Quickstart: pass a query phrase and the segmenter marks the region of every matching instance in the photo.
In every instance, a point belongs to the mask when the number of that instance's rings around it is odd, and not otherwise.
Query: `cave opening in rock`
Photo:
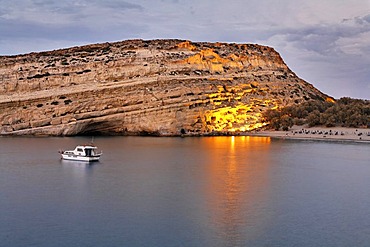
[[[76,135],[81,136],[97,136],[112,135],[110,134],[105,132],[97,131],[84,131],[79,133]]]
[[[114,135],[119,134],[114,131],[114,124],[110,123],[112,122],[104,121],[100,121],[98,122],[92,122],[87,124],[83,127],[81,129],[77,134],[77,135],[84,136],[95,136],[110,135]]]

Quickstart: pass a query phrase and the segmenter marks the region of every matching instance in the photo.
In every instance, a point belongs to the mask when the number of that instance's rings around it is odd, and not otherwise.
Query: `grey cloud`
[[[38,7],[34,10],[41,13],[40,14],[48,12],[63,15],[68,15],[68,16],[80,14],[84,6],[80,6],[75,4],[71,2],[55,1],[42,1],[40,0],[39,2],[35,2],[35,6],[37,6]]]
[[[118,0],[88,0],[66,1],[44,0],[31,0],[27,1],[21,0],[14,0],[10,2],[0,1],[0,17],[2,16],[8,19],[21,19],[37,23],[38,22],[42,23],[45,22],[45,14],[52,15],[58,18],[61,23],[64,19],[74,21],[80,21],[84,18],[96,16],[101,16],[105,19],[99,19],[102,24],[113,15],[118,12],[133,11],[141,11],[145,9],[141,5]]]
[[[136,9],[141,10],[144,8],[140,5],[118,0],[86,0],[72,1],[68,1],[42,0],[32,0],[33,5],[43,8],[52,9],[62,9],[64,8],[72,10],[74,8],[82,8],[93,4],[93,5],[101,7],[105,7],[110,8],[123,10],[121,9]]]
[[[0,15],[0,41],[16,39],[29,39],[31,43],[33,39],[67,40],[79,42],[84,41],[93,42],[105,40],[114,40],[130,38],[134,35],[139,35],[148,30],[147,25],[134,22],[128,19],[122,18],[123,14],[122,11],[129,10],[140,11],[144,8],[137,4],[133,4],[122,1],[108,0],[96,0],[92,2],[83,0],[71,1],[62,1],[40,0],[22,1],[14,0],[13,4],[8,2],[0,6],[0,13],[6,14],[6,16]],[[15,8],[18,3],[21,7]]]
[[[116,0],[105,0],[101,1],[95,1],[96,4],[101,6],[110,8],[115,9],[121,9],[119,10],[126,9],[131,9],[142,10],[144,9],[141,5],[129,3],[127,2]]]
[[[354,18],[344,19],[343,21],[344,23],[349,22],[356,22],[354,23],[362,25],[366,24],[365,25],[369,23],[370,23],[370,14],[362,17],[359,16]]]
[[[92,32],[88,28],[79,26],[73,27],[62,26],[48,25],[43,25],[32,23],[28,23],[20,21],[16,21],[0,20],[0,33],[4,34],[0,38],[0,40],[23,39],[43,38],[47,38],[53,40],[61,39],[66,40],[74,39],[78,40],[79,39],[93,36]]]
[[[339,23],[333,23],[321,24],[292,28],[277,28],[263,31],[264,35],[269,34],[265,37],[259,36],[258,42],[273,46],[281,53],[288,65],[300,76],[304,79],[312,83],[321,90],[337,98],[346,96],[369,99],[370,77],[369,65],[370,59],[366,54],[370,54],[370,14],[365,16],[348,19]]]
[[[96,42],[116,40],[130,38],[133,33],[137,35],[147,30],[147,27],[142,25],[129,23],[122,23],[116,26],[111,26],[111,29],[98,29],[83,25],[54,25],[42,24],[44,25],[29,22],[2,20],[0,18],[0,33],[2,34],[0,37],[0,41],[17,40],[21,39],[30,41],[31,43],[33,39],[45,39],[59,41],[57,40],[74,41],[79,42],[83,41],[88,42]]]
[[[338,49],[337,41],[342,38],[348,38],[355,37],[363,33],[370,32],[370,22],[360,21],[354,20],[350,21],[355,25],[347,25],[344,23],[330,24],[315,26],[311,26],[297,29],[277,30],[273,33],[271,37],[275,35],[284,35],[287,42],[290,42],[296,46],[297,48],[304,49],[316,52],[320,54],[336,54],[344,52],[340,49]],[[365,17],[357,19],[366,20],[368,17],[370,20],[370,15]],[[368,45],[370,48],[370,43]]]
[[[366,16],[362,18],[362,19],[368,23],[370,23],[370,14]]]

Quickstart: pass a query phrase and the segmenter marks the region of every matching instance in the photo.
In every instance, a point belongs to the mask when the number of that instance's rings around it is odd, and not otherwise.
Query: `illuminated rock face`
[[[56,135],[105,134],[198,135],[249,131],[263,126],[262,113],[268,109],[299,103],[312,99],[317,100],[327,100],[327,96],[296,76],[286,65],[276,51],[269,47],[247,44],[199,43],[177,40],[131,40],[122,42],[99,44],[54,51],[7,57],[0,57],[0,135]]]

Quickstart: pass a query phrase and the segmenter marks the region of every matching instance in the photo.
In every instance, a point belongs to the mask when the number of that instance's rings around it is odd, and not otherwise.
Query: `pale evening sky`
[[[199,41],[245,43],[256,43],[273,47],[278,51],[291,69],[298,75],[325,93],[338,98],[346,96],[357,98],[370,99],[370,0],[237,0],[74,0],[0,0],[0,55],[10,55],[63,48],[92,43],[117,41],[129,39],[157,39],[172,38]]]

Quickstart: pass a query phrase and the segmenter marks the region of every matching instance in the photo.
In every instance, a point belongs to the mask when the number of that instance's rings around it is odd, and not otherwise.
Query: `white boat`
[[[97,147],[92,145],[78,145],[74,150],[70,151],[61,151],[60,153],[62,157],[62,159],[68,160],[83,161],[88,162],[95,161],[99,161],[100,157],[102,154],[102,152],[97,153]]]

